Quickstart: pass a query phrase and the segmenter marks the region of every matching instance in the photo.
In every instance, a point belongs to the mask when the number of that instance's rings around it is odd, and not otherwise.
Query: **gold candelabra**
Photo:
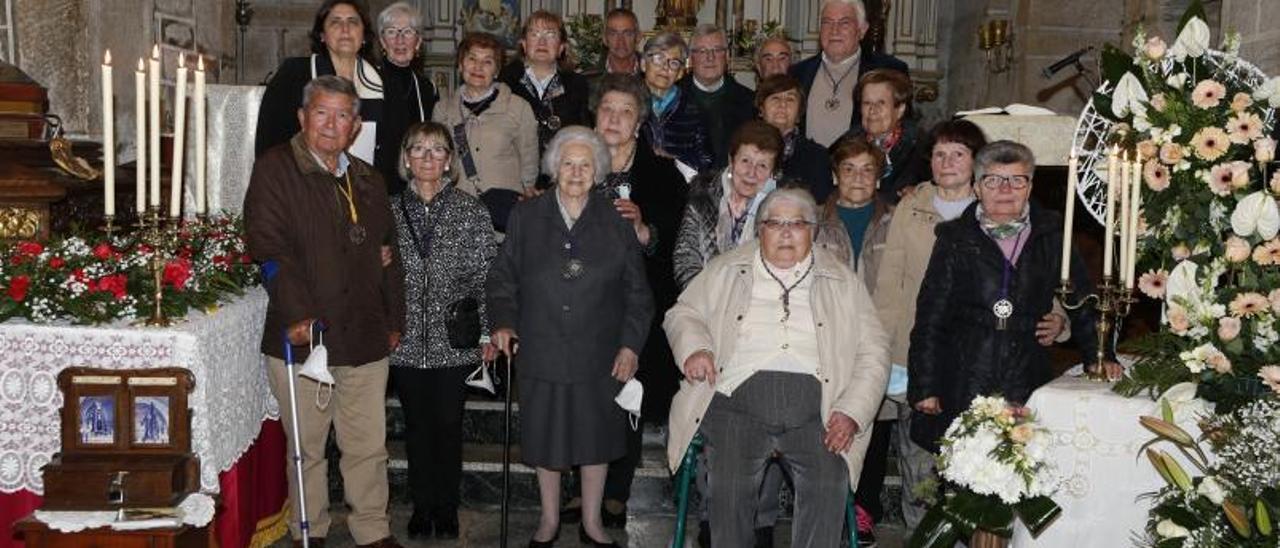
[[[984,64],[989,72],[995,74],[1007,72],[1011,69],[1013,61],[1013,36],[1010,30],[1010,21],[1006,19],[992,19],[978,26],[978,46],[985,54]]]
[[[1089,379],[1106,382],[1110,381],[1105,370],[1105,364],[1108,360],[1108,349],[1114,347],[1112,331],[1118,332],[1123,318],[1129,315],[1132,303],[1136,302],[1132,289],[1115,284],[1112,276],[1106,276],[1095,293],[1083,295],[1076,301],[1072,301],[1073,288],[1069,280],[1062,281],[1056,293],[1060,302],[1067,310],[1076,310],[1088,305],[1092,300],[1094,309],[1097,313],[1096,325],[1097,347],[1095,361],[1084,366],[1085,372]]]
[[[152,253],[148,265],[151,271],[154,286],[152,315],[143,321],[144,325],[166,327],[172,325],[175,321],[165,316],[163,309],[163,272],[168,259],[177,247],[179,237],[180,219],[173,219],[167,224],[158,206],[148,207],[147,222],[140,222],[140,240],[151,248]]]

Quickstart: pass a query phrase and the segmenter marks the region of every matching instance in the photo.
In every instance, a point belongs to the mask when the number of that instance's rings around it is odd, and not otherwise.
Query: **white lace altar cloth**
[[[102,527],[109,527],[115,530],[138,530],[160,528],[174,528],[186,525],[202,528],[211,522],[215,514],[215,502],[210,496],[202,493],[194,493],[186,497],[176,508],[177,512],[173,517],[162,517],[140,520],[117,521],[117,511],[53,511],[37,510],[34,517],[43,522],[52,530],[69,533]]]
[[[1134,537],[1142,534],[1151,505],[1149,499],[1140,496],[1157,490],[1165,484],[1138,448],[1155,436],[1140,425],[1138,419],[1141,415],[1161,416],[1156,402],[1145,396],[1126,398],[1111,391],[1112,384],[1092,381],[1081,377],[1063,376],[1037,390],[1027,402],[1040,424],[1050,432],[1052,441],[1048,460],[1056,465],[1065,482],[1052,499],[1062,507],[1062,514],[1035,539],[1019,521],[1012,538],[1012,547],[1050,547],[1073,548],[1132,545]],[[1195,435],[1200,432],[1191,423],[1182,425]],[[1167,444],[1163,449],[1176,453]]]
[[[230,469],[257,437],[263,419],[279,417],[278,406],[269,391],[259,347],[267,303],[266,291],[255,287],[209,314],[194,312],[183,321],[168,328],[135,327],[126,322],[97,327],[74,326],[65,324],[39,325],[16,321],[0,324],[0,492],[9,493],[26,490],[43,495],[42,468],[60,450],[59,411],[64,400],[56,385],[57,374],[66,367],[81,366],[115,369],[139,369],[174,366],[190,369],[196,383],[190,396],[192,448],[201,461],[201,491],[215,493],[219,490],[218,473]]]

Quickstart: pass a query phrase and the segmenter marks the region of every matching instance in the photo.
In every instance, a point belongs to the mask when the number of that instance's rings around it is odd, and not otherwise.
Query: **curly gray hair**
[[[593,184],[600,184],[611,170],[611,157],[608,147],[601,137],[594,131],[584,126],[576,125],[562,128],[552,137],[547,146],[542,165],[543,174],[547,175],[553,182],[557,181],[563,148],[568,144],[576,142],[582,143],[591,147],[593,154]]]
[[[650,39],[645,43],[642,54],[647,57],[655,53],[664,53],[668,50],[674,48],[680,48],[682,58],[687,58],[689,54],[689,48],[687,43],[680,34],[668,31],[657,34]]]
[[[812,194],[806,189],[795,187],[781,187],[770,192],[759,205],[758,212],[755,218],[755,228],[757,235],[766,220],[770,219],[770,210],[777,203],[786,202],[801,207],[803,220],[813,223],[809,228],[816,229],[818,207]]]
[[[399,1],[392,4],[383,9],[379,14],[377,20],[377,29],[379,34],[391,25],[395,17],[402,15],[408,17],[410,28],[417,30],[421,28],[421,14],[416,8],[407,2],[403,1]]]
[[[1030,172],[1034,172],[1036,164],[1033,152],[1023,144],[1008,140],[999,140],[987,144],[980,149],[974,157],[974,183],[981,182],[988,169],[994,165],[1020,164],[1026,167]]]

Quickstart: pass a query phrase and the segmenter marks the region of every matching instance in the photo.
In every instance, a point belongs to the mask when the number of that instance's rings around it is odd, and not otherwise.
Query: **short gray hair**
[[[360,107],[360,100],[354,84],[350,81],[335,75],[322,75],[311,80],[304,86],[302,107],[305,108],[309,106],[317,93],[327,93],[343,95],[351,98],[354,112],[359,113]]]
[[[697,26],[694,30],[689,41],[692,42],[704,36],[719,35],[724,39],[726,46],[728,45],[728,36],[725,30],[711,23],[704,23]]]
[[[868,24],[868,19],[865,5],[862,0],[825,0],[820,4],[819,17],[821,17],[821,13],[830,5],[837,4],[852,5],[858,15],[858,20],[859,24],[864,26]]]
[[[676,47],[680,48],[683,57],[687,58],[689,55],[689,48],[687,43],[678,33],[667,31],[655,35],[645,43],[642,53],[646,57],[655,53],[661,53]]]
[[[975,156],[974,163],[974,183],[980,183],[988,169],[994,165],[1022,164],[1033,172],[1036,166],[1033,152],[1023,144],[1008,140],[999,140],[987,144],[981,148]]]
[[[605,94],[612,92],[622,93],[631,97],[636,101],[638,119],[637,123],[642,125],[649,115],[651,98],[648,88],[643,81],[629,74],[611,73],[602,76],[598,82],[595,90],[592,94],[589,101],[589,110],[595,114]]]
[[[377,30],[379,34],[390,25],[395,17],[403,15],[408,17],[410,21],[410,27],[416,31],[420,32],[422,20],[419,10],[407,2],[400,1],[392,4],[383,9],[379,14],[377,20]]]
[[[547,146],[543,159],[543,174],[547,175],[553,182],[557,182],[559,165],[561,160],[563,147],[574,142],[582,143],[591,147],[593,153],[594,171],[593,181],[596,185],[603,181],[612,168],[610,152],[606,144],[598,134],[585,126],[575,125],[562,128],[552,137]]]
[[[757,235],[768,218],[770,209],[777,203],[789,203],[801,207],[803,219],[812,223],[811,228],[816,229],[818,207],[812,194],[807,189],[796,187],[782,187],[772,191],[767,195],[759,206],[755,219],[755,228]]]

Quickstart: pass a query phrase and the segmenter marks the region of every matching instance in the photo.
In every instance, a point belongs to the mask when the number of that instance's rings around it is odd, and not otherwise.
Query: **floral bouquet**
[[[1180,382],[1199,382],[1200,395],[1226,411],[1269,393],[1262,380],[1280,381],[1280,323],[1280,210],[1275,199],[1280,193],[1280,177],[1272,168],[1277,143],[1270,137],[1275,107],[1280,106],[1280,79],[1265,80],[1257,69],[1238,59],[1239,36],[1227,36],[1220,51],[1211,50],[1203,8],[1197,0],[1183,17],[1174,45],[1138,31],[1131,56],[1110,45],[1101,54],[1106,83],[1092,99],[1098,111],[1113,121],[1113,143],[1136,149],[1144,161],[1138,268],[1140,290],[1149,297],[1165,301],[1162,331],[1135,343],[1130,349],[1141,357],[1116,390],[1128,396],[1146,391],[1153,396]]]
[[[1212,463],[1198,440],[1175,424],[1175,415],[1167,401],[1162,402],[1162,418],[1141,417],[1142,424],[1158,436],[1144,446],[1147,457],[1167,484],[1153,496],[1155,504],[1148,518],[1143,545],[1157,548],[1278,547],[1280,540],[1274,521],[1280,514],[1280,445],[1280,401],[1261,398],[1225,414],[1208,416],[1199,424],[1217,461]],[[1193,478],[1169,452],[1148,447],[1162,441],[1172,444],[1202,475]]]
[[[60,237],[47,242],[19,241],[0,245],[0,322],[17,316],[39,324],[62,320],[78,324],[98,324],[147,316],[154,305],[155,280],[150,263],[156,251],[132,235],[107,237],[95,234]],[[183,317],[192,309],[210,309],[230,295],[240,295],[245,288],[259,284],[258,268],[249,258],[240,219],[221,215],[205,223],[186,224],[178,229],[177,243],[171,253],[166,253],[161,276],[162,306],[167,317]]]
[[[946,486],[942,500],[932,506],[910,539],[910,547],[952,547],[959,539],[968,539],[982,532],[1005,538],[1011,537],[1014,518],[1020,518],[1034,535],[1038,535],[1062,510],[1049,497],[1055,492],[1060,481],[1052,466],[1045,461],[1049,435],[1036,428],[1033,417],[1023,409],[1010,406],[1002,397],[976,397],[968,409],[955,419],[944,434],[938,463],[939,473]]]

